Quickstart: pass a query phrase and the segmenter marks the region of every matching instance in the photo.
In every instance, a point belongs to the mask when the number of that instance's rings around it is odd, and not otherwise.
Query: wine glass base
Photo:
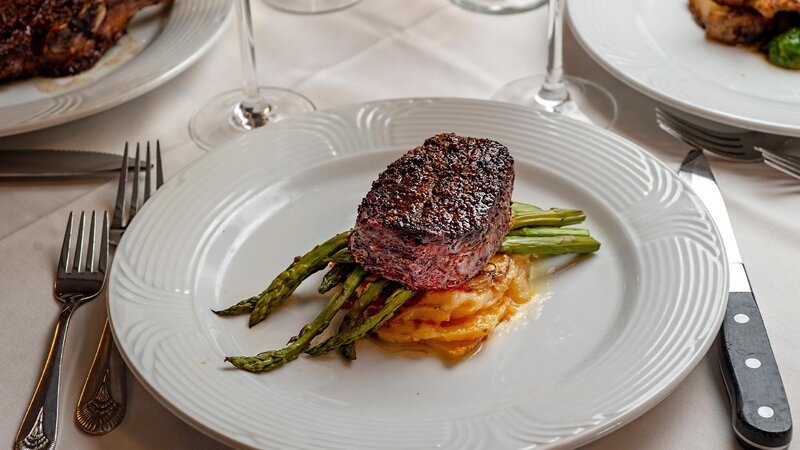
[[[556,113],[589,123],[604,128],[609,128],[615,123],[617,116],[617,103],[613,96],[608,90],[594,82],[581,78],[569,76],[565,77],[566,88],[569,93],[569,100],[563,103],[548,101],[540,97],[539,92],[545,81],[545,75],[536,75],[513,81],[502,87],[492,96],[493,100],[524,105],[538,110]]]
[[[318,14],[337,11],[353,6],[363,0],[263,0],[271,7],[287,12],[299,14]]]
[[[509,14],[518,13],[535,9],[545,4],[548,0],[450,0],[455,4],[465,9],[477,12],[489,14]]]
[[[242,91],[237,89],[219,94],[210,100],[194,114],[189,124],[189,130],[192,140],[199,146],[205,150],[210,150],[235,139],[243,135],[253,128],[261,125],[247,127],[241,124],[236,114],[243,96]],[[315,107],[312,102],[302,95],[290,90],[272,87],[260,87],[260,93],[263,99],[269,107],[262,118],[261,123],[265,126],[284,119],[314,111]]]

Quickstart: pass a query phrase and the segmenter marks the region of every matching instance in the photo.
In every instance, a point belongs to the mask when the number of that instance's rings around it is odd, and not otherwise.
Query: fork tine
[[[145,176],[145,186],[143,203],[147,202],[151,194],[151,160],[150,141],[147,142],[146,151]]]
[[[672,136],[677,139],[687,143],[692,147],[695,147],[695,145],[685,139],[683,135],[680,134],[676,131],[670,126],[661,120],[657,118],[657,122],[660,128],[664,131]]]
[[[86,216],[85,211],[81,213],[77,235],[76,242],[74,259],[72,272],[79,272],[81,268],[81,263],[84,255],[83,244],[83,240],[85,221]]]
[[[779,153],[770,151],[762,147],[755,147],[756,150],[761,153],[764,158],[780,162],[787,166],[800,170],[800,158],[796,158],[786,155],[782,155]]]
[[[695,140],[700,140],[710,145],[717,146],[725,148],[734,149],[742,147],[742,141],[738,137],[734,140],[718,140],[706,130],[702,130],[675,116],[663,112],[660,116],[661,120],[668,124],[678,132]]]
[[[657,107],[656,112],[661,115],[676,122],[685,127],[692,130],[697,133],[700,134],[708,140],[719,141],[729,141],[733,143],[741,141],[741,132],[726,132],[717,130],[713,130],[713,133],[709,130],[694,124],[688,120],[677,115]]]
[[[104,211],[102,228],[101,231],[101,239],[100,252],[98,264],[97,271],[104,274],[106,271],[108,255],[108,243],[109,237],[108,216],[108,212]]]
[[[138,202],[139,182],[140,160],[140,144],[137,142],[135,157],[134,168],[133,185],[132,189],[131,198],[130,208],[128,220],[126,225],[129,224],[136,214],[138,210]]]
[[[62,245],[61,254],[59,259],[58,268],[58,272],[62,273],[66,272],[69,263],[70,247],[71,235],[72,237],[73,214],[74,213],[70,212],[64,238]]]
[[[88,272],[93,272],[94,268],[95,250],[96,228],[96,211],[92,211],[90,226],[89,236],[88,241],[88,250],[86,258],[85,271]]]
[[[794,167],[781,162],[768,158],[770,157],[765,156],[764,162],[769,166],[784,173],[796,178],[800,179],[800,168]]]
[[[758,150],[764,158],[764,162],[771,167],[797,178],[800,178],[800,159],[793,158],[784,156],[777,153],[774,153],[760,147],[756,147],[756,150]]]
[[[156,162],[157,160],[156,172],[157,176],[156,181],[156,189],[160,188],[164,182],[162,161],[161,154],[160,144],[160,140],[156,140]]]
[[[703,149],[703,147],[698,140],[695,140],[683,134],[675,128],[669,124],[660,120],[658,120],[659,127],[666,132],[675,138],[684,142],[688,145],[693,148],[698,148]],[[727,151],[723,153],[731,153]]]
[[[128,142],[126,142],[123,157],[123,162],[121,167],[116,199],[112,222],[112,227],[120,229],[123,227],[123,217],[125,206],[127,175],[128,177]]]
[[[665,117],[657,116],[657,121],[662,129],[677,138],[694,147],[705,149],[719,153],[734,155],[741,155],[744,151],[741,145],[735,147],[711,142],[689,131]]]

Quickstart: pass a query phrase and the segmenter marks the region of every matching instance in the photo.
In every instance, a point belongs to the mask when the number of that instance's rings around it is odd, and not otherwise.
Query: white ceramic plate
[[[221,33],[231,8],[229,0],[176,0],[171,4],[148,7],[138,13],[129,24],[128,33],[90,69],[74,76],[53,79],[39,77],[0,84],[0,136],[15,134],[61,124],[96,113],[128,101],[157,87],[187,68],[211,47]]]
[[[115,337],[131,369],[161,402],[192,425],[225,443],[240,447],[288,448],[515,449],[541,444],[564,447],[584,444],[627,423],[660,401],[683,379],[709,348],[723,317],[727,271],[719,236],[701,203],[669,169],[640,148],[606,131],[567,119],[535,113],[523,107],[477,100],[420,99],[376,102],[314,113],[258,130],[197,160],[166,184],[136,217],[116,254],[110,281],[109,310]],[[279,348],[320,310],[322,300],[315,290],[320,276],[306,282],[292,300],[259,326],[248,330],[246,317],[220,318],[210,312],[258,292],[297,255],[354,223],[357,206],[379,172],[408,149],[443,130],[505,142],[517,162],[514,198],[542,205],[583,208],[589,218],[586,224],[603,244],[600,253],[570,266],[567,259],[546,259],[544,264],[563,267],[540,289],[551,292],[538,318],[531,317],[492,337],[473,358],[451,366],[432,356],[387,352],[371,342],[359,342],[357,362],[347,365],[334,354],[319,359],[302,358],[273,372],[255,375],[227,367],[222,357]]]
[[[695,23],[688,8],[688,0],[570,0],[568,10],[572,29],[579,42],[600,65],[630,86],[659,101],[687,112],[733,126],[770,133],[800,137],[800,72],[780,68],[771,64],[761,54],[707,40],[703,30]]]

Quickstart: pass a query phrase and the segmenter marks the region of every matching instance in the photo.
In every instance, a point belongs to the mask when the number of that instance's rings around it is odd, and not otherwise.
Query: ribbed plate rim
[[[648,396],[642,396],[629,403],[627,411],[589,428],[560,436],[554,448],[569,448],[585,444],[606,435],[640,416],[669,395],[702,359],[714,341],[716,333],[722,322],[726,297],[721,293],[716,303],[717,314],[710,323],[710,330],[692,355],[684,359],[686,363],[683,370],[662,381],[657,390]],[[489,105],[518,112],[525,111],[553,125],[563,120],[571,126],[583,127],[588,133],[603,136],[636,151],[673,182],[682,186],[684,195],[692,198],[699,211],[707,217],[707,212],[689,186],[662,162],[640,147],[610,132],[561,117],[538,113],[524,107],[482,100],[446,98],[418,98],[414,99],[397,99],[368,102],[334,108],[283,122],[274,127],[289,128],[320,114],[335,114],[381,106],[407,103],[419,105],[430,102],[451,104],[455,107],[474,108]],[[200,431],[228,445],[249,449],[248,444],[226,433],[219,432],[171,401],[155,386],[150,383],[146,374],[140,371],[139,365],[126,350],[128,345],[118,333],[115,323],[125,319],[114,312],[116,297],[114,290],[114,279],[120,276],[120,269],[113,265],[108,301],[109,313],[113,334],[122,354],[132,371],[152,395],[170,411]],[[717,263],[722,275],[720,284],[726,286],[728,274],[726,257],[721,249],[721,240],[718,231],[712,220],[708,225],[713,239],[718,243],[720,256]],[[203,165],[213,152],[192,162],[182,172]],[[141,226],[141,219],[144,214],[140,214],[138,222],[134,222],[131,227]],[[130,245],[123,239],[122,248]],[[225,147],[233,147],[237,143],[232,143]]]

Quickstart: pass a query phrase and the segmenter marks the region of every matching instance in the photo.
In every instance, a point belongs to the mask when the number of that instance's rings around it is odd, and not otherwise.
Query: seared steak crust
[[[514,178],[513,160],[505,146],[493,140],[457,136],[453,134],[441,134],[428,139],[420,146],[408,152],[382,172],[359,207],[356,225],[350,239],[350,249],[357,262],[372,272],[416,290],[441,290],[459,286],[475,276],[498,249],[509,228],[511,219],[510,204]]]
[[[0,0],[0,81],[36,75],[55,77],[75,74],[92,66],[123,35],[130,20],[137,11],[146,6],[166,1],[164,0]]]

